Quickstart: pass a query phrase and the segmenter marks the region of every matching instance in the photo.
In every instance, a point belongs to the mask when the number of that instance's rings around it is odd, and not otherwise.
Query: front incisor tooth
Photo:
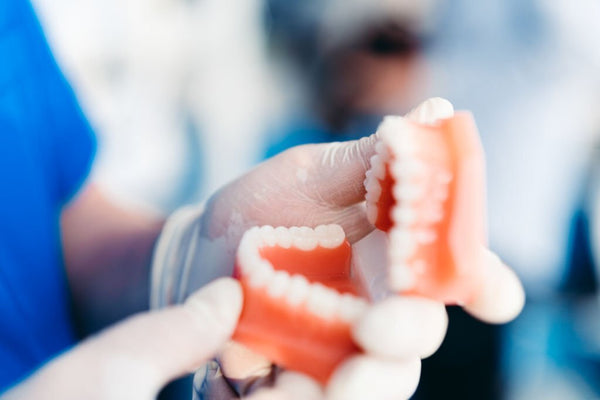
[[[403,291],[412,289],[416,284],[416,278],[414,272],[405,264],[397,264],[391,266],[390,271],[390,285],[393,290],[399,291]]]
[[[284,227],[279,227],[275,228],[275,233],[277,241],[277,245],[283,248],[290,248],[292,244],[292,238],[290,233],[288,229]]]
[[[270,296],[274,298],[278,298],[283,296],[286,292],[290,285],[291,281],[289,274],[283,271],[275,271],[273,277],[268,284],[267,291]]]
[[[307,300],[310,288],[310,284],[304,276],[300,275],[293,275],[290,280],[291,282],[288,289],[286,296],[287,300],[291,306],[295,306],[299,305]]]
[[[248,267],[249,273],[249,284],[254,287],[263,287],[269,284],[272,279],[273,279],[275,272],[270,264],[266,261],[261,259],[255,262],[254,265]]]
[[[340,302],[338,314],[342,320],[349,322],[353,322],[361,316],[365,311],[368,305],[365,300],[359,298],[349,294],[343,294],[340,299]]]

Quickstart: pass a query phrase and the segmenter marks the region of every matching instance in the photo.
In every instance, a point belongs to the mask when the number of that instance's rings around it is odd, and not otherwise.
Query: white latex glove
[[[210,199],[203,214],[199,209],[183,211],[169,222],[159,242],[155,257],[153,283],[153,306],[159,306],[181,301],[196,287],[217,276],[231,274],[236,250],[242,235],[248,228],[259,225],[288,226],[314,226],[333,223],[341,225],[352,243],[362,238],[374,229],[367,219],[364,207],[365,191],[363,183],[377,139],[376,134],[357,141],[295,147],[261,164],[247,174],[223,188]],[[331,379],[327,388],[322,388],[309,378],[289,372],[282,374],[272,389],[266,389],[256,394],[265,398],[318,399],[323,397],[346,400],[372,398],[393,399],[410,397],[418,385],[421,358],[431,355],[441,344],[447,328],[447,316],[443,304],[416,297],[402,297],[394,295],[372,307],[354,327],[355,340],[365,351],[365,355],[354,358],[343,364]],[[488,269],[488,285],[475,302],[465,308],[484,320],[501,322],[514,317],[522,306],[524,296],[518,278],[491,255],[483,268]],[[242,354],[233,347],[233,352],[225,352],[221,358],[224,373],[239,382],[263,375],[270,367],[269,361],[257,355]],[[439,98],[421,104],[411,115],[426,120],[439,106]],[[210,269],[193,268],[198,265],[209,265]]]
[[[29,378],[5,394],[1,399],[62,399],[147,400],[155,398],[162,386],[174,378],[193,371],[212,357],[230,337],[237,323],[242,305],[242,292],[239,283],[231,278],[224,278],[211,284],[189,297],[185,304],[167,309],[137,315],[93,337],[53,360]]]

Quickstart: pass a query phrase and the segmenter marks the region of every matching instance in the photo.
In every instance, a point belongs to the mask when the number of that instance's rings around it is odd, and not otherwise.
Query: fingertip
[[[464,306],[465,311],[477,318],[485,322],[497,324],[509,322],[518,316],[524,306],[526,298],[524,289],[520,281],[515,272],[506,265],[493,253],[485,248],[484,254],[486,273],[484,283],[481,289],[473,300]]]
[[[418,358],[402,362],[383,360],[366,356],[358,356],[351,359],[338,368],[330,380],[326,390],[326,400],[353,400],[376,399],[408,399],[416,390],[420,378],[421,364]]]
[[[353,326],[353,335],[356,342],[366,351],[381,358],[390,359],[407,359],[417,357],[424,358],[429,356],[437,350],[444,339],[448,324],[448,317],[443,304],[432,300],[418,297],[405,297],[393,296],[371,307],[359,321]]]
[[[229,336],[233,333],[242,310],[243,300],[243,295],[241,286],[238,281],[232,278],[220,278],[205,286],[191,295],[186,301],[184,306],[195,318],[201,324],[210,324],[221,331],[226,335]]]

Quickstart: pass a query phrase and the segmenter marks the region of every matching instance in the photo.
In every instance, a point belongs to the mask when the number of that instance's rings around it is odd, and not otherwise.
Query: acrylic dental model
[[[485,244],[484,157],[474,120],[468,112],[454,112],[451,103],[436,97],[428,101],[405,117],[386,117],[378,129],[380,139],[365,181],[368,218],[377,228],[386,232],[388,239],[388,282],[391,289],[397,292],[421,295],[450,304],[466,304],[472,299],[481,279],[481,246]]]
[[[308,374],[325,383],[337,365],[348,356],[359,351],[350,334],[351,324],[366,310],[367,302],[362,296],[360,284],[351,271],[351,247],[339,225],[322,225],[312,229],[307,227],[277,228],[266,226],[253,228],[245,233],[238,249],[235,276],[241,281],[245,302],[234,339],[283,367]]]

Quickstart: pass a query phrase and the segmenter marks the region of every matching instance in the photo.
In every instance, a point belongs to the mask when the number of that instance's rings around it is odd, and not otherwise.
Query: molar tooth
[[[301,227],[297,228],[293,226],[290,230],[293,245],[297,248],[301,250],[308,251],[313,250],[318,244],[317,239],[313,230],[307,227]]]
[[[356,297],[347,293],[340,296],[339,305],[339,309],[338,314],[342,320],[349,322],[353,322],[362,315],[368,306],[366,302],[362,299]]]
[[[269,284],[273,278],[275,274],[275,272],[272,267],[271,264],[266,261],[262,259],[250,266],[249,275],[249,284],[254,287],[263,287]]]
[[[325,248],[335,248],[340,246],[344,242],[345,238],[345,234],[342,227],[338,225],[332,224],[330,225],[322,225],[315,228],[315,233],[317,234],[318,238],[319,245]]]
[[[408,290],[414,288],[416,282],[416,278],[414,272],[405,264],[395,264],[390,269],[390,285],[392,289],[399,291],[403,291]]]
[[[277,243],[277,239],[275,233],[275,228],[269,225],[267,225],[260,228],[260,236],[265,246],[271,247],[275,246]]]
[[[283,271],[275,271],[273,277],[270,281],[267,288],[267,292],[271,297],[276,298],[282,297],[286,292],[290,284],[290,278],[289,274]]]
[[[275,228],[275,233],[277,244],[279,247],[286,248],[286,249],[291,247],[292,243],[292,237],[288,229],[284,227],[279,227]]]
[[[294,306],[299,305],[307,299],[310,289],[310,284],[304,276],[300,275],[293,275],[290,280],[291,282],[288,289],[286,296],[288,303]]]

